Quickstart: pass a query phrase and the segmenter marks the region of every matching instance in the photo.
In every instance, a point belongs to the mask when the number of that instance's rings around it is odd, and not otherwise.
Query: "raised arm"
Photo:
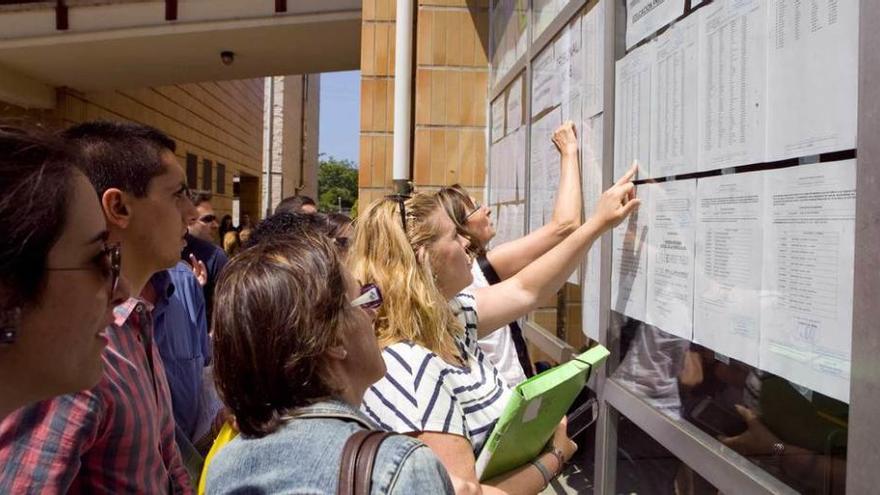
[[[539,302],[556,293],[585,256],[593,242],[605,232],[618,224],[639,206],[640,200],[635,197],[635,190],[632,180],[638,167],[634,166],[600,197],[594,214],[571,235],[509,279],[495,285],[477,290],[475,296],[479,318],[478,331],[481,336],[534,310]]]
[[[510,278],[524,267],[555,246],[574,231],[581,224],[582,204],[581,180],[578,159],[578,144],[574,124],[570,121],[566,121],[555,130],[552,139],[560,154],[560,181],[551,221],[535,231],[521,238],[499,245],[487,253],[487,258],[496,272],[502,280]]]

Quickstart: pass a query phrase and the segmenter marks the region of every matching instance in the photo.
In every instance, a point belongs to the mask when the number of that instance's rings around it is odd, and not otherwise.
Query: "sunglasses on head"
[[[401,220],[402,226],[405,233],[407,230],[406,212],[405,201],[411,198],[411,195],[396,194],[384,196],[385,198],[397,202],[399,209]]]
[[[119,243],[107,244],[95,259],[95,265],[80,267],[69,267],[47,268],[47,271],[80,271],[93,270],[97,267],[101,272],[104,277],[110,279],[110,299],[112,300],[117,290],[121,271],[121,248]]]
[[[376,309],[380,307],[383,301],[382,293],[376,284],[367,284],[362,286],[360,296],[351,301],[351,306],[366,309]]]

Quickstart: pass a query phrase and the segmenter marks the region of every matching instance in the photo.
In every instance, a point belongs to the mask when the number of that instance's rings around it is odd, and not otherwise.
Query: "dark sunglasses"
[[[210,214],[199,218],[199,221],[203,223],[208,224],[213,222],[217,220],[217,219],[216,215]]]
[[[351,306],[366,309],[376,309],[380,307],[383,301],[382,293],[376,284],[367,284],[361,287],[361,295],[352,301],[351,302]]]
[[[407,232],[406,212],[405,201],[411,198],[411,195],[394,194],[392,195],[386,195],[385,198],[391,200],[396,201],[399,207],[400,214],[402,226],[405,233]]]
[[[100,270],[102,275],[110,280],[110,299],[112,300],[118,288],[121,269],[121,249],[120,244],[117,243],[108,245],[95,257],[93,266],[74,267],[47,268],[47,271],[77,271],[94,270],[96,267]]]

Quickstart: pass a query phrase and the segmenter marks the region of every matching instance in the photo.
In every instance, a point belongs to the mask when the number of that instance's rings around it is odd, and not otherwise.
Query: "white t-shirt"
[[[509,325],[505,325],[479,340],[479,346],[496,367],[507,385],[511,388],[526,380],[526,376],[519,359]],[[478,263],[474,261],[472,267],[473,283],[465,290],[472,291],[478,288],[482,288],[490,286]]]
[[[362,411],[384,429],[401,433],[417,431],[427,431],[457,434],[469,439],[477,456],[506,404],[511,393],[494,366],[485,356],[476,343],[477,316],[473,296],[463,292],[449,302],[459,319],[465,326],[465,336],[455,339],[467,366],[461,367],[448,363],[426,348],[410,342],[400,342],[387,347],[381,352],[387,368],[385,377],[368,389],[364,397]]]

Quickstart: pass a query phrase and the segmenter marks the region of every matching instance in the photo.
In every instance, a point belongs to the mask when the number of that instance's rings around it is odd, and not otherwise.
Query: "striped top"
[[[495,367],[479,348],[477,341],[477,316],[473,294],[461,293],[449,303],[466,329],[464,336],[455,338],[466,366],[461,367],[448,363],[425,347],[409,342],[402,342],[386,347],[382,353],[387,369],[386,375],[366,392],[362,408],[367,415],[383,428],[401,433],[425,431],[448,433],[463,436],[470,441],[477,456],[507,402],[510,392]]]
[[[59,493],[192,493],[190,479],[184,467],[175,442],[171,400],[165,373],[158,351],[152,344],[153,328],[150,303],[132,298],[114,309],[116,320],[106,331],[109,342],[102,354],[104,373],[99,384],[88,390],[51,399],[20,409],[0,423],[0,493],[30,494]]]

